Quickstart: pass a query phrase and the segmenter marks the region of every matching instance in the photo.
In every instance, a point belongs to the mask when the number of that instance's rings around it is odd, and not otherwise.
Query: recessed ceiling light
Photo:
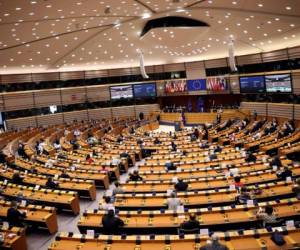
[[[289,10],[293,9],[289,6],[284,7],[287,9],[285,10]]]
[[[258,4],[258,7],[263,7],[263,4],[259,3],[261,4]]]

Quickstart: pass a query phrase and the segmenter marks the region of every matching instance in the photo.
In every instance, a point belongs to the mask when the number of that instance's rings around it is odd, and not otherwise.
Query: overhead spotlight
[[[110,14],[111,13],[111,9],[110,6],[107,6],[104,11],[105,14]]]
[[[142,15],[142,19],[146,19],[152,16],[151,15],[150,13],[145,13]]]

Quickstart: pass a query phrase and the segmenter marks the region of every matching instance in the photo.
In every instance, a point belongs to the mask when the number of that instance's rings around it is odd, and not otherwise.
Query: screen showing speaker
[[[122,98],[126,99],[129,98],[133,98],[133,92],[132,85],[123,85],[121,86],[116,86],[110,87],[110,92],[112,101],[113,100],[122,99]]]
[[[266,75],[265,78],[266,87],[266,91],[270,93],[278,93],[276,92],[283,93],[288,93],[292,92],[292,86],[291,75],[289,74],[282,74],[278,75]]]
[[[182,79],[183,80],[169,80],[165,81],[165,93],[171,93],[186,92],[187,90],[187,84],[186,80]]]
[[[261,93],[265,92],[265,83],[264,76],[252,76],[248,77],[240,77],[240,92],[243,93]]]
[[[228,86],[227,81],[225,77],[210,77],[208,78],[207,79],[207,90],[214,91],[224,91],[228,89]]]
[[[134,92],[134,96],[137,98],[141,98],[154,97],[156,96],[156,83],[152,82],[154,83],[149,83],[139,84],[133,85]]]

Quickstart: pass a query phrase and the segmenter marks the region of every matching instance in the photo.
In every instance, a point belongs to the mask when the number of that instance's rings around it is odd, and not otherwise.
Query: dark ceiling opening
[[[172,16],[168,16],[170,17],[165,17],[149,20],[144,27],[141,33],[141,37],[143,36],[151,30],[157,28],[176,27],[192,28],[193,27],[210,27],[207,23],[197,20],[189,18],[184,17]]]

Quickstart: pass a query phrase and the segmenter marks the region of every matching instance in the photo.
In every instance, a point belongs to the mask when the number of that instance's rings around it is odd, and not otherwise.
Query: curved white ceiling
[[[274,50],[300,45],[300,0],[144,0],[14,0],[0,0],[0,74],[13,73],[57,71],[83,70],[128,67],[137,66],[139,61],[136,49],[139,48],[144,52],[145,64],[149,65],[202,60],[224,57],[228,56],[227,41],[231,35],[235,40],[236,55],[248,54]],[[152,30],[141,39],[139,35],[146,22],[150,19],[172,15],[189,17],[209,23],[209,28],[161,28]]]

